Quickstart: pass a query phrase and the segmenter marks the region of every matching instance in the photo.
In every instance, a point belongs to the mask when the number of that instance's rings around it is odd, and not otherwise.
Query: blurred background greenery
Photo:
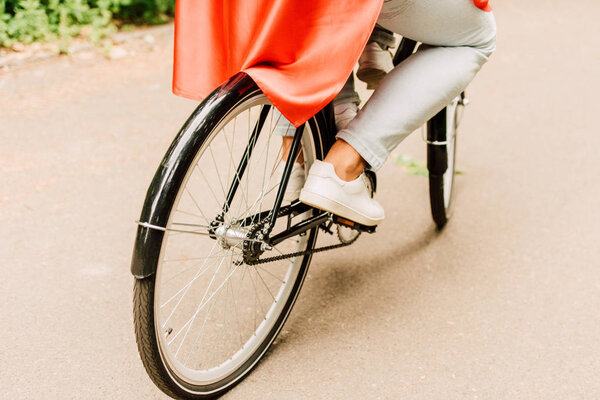
[[[72,37],[83,36],[96,43],[109,34],[119,29],[127,30],[136,25],[153,25],[167,22],[174,14],[175,0],[0,0],[0,47],[7,47],[17,43],[28,43],[58,39],[67,40]]]

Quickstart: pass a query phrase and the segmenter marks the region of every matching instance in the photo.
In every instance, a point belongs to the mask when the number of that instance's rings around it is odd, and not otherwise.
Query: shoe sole
[[[299,200],[303,203],[316,208],[333,213],[335,215],[366,226],[376,226],[384,219],[372,219],[358,212],[353,209],[334,200],[329,199],[310,191],[302,190],[300,196]]]

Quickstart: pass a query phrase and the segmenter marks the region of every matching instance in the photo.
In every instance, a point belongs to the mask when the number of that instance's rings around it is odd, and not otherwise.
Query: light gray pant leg
[[[292,123],[287,120],[275,107],[273,110],[273,117],[276,122],[273,132],[278,135],[283,136],[289,136],[293,137],[295,134],[295,128]]]
[[[334,106],[339,104],[352,103],[359,105],[361,100],[355,89],[353,73],[351,74],[341,91],[333,100]],[[274,129],[274,133],[281,136],[294,136],[295,132],[295,127],[275,108],[273,117],[277,122]]]
[[[475,7],[472,0],[391,0],[385,2],[378,23],[388,29],[407,37],[427,44],[388,74],[355,119],[343,130],[338,133],[337,137],[347,142],[356,149],[373,169],[380,168],[392,150],[409,134],[427,121],[464,90],[494,50],[496,30],[493,15]]]
[[[352,103],[359,105],[361,101],[359,94],[355,91],[354,77],[354,73],[351,73],[340,93],[333,99],[334,106],[339,104]],[[369,42],[375,42],[385,49],[395,46],[395,38],[392,32],[384,28],[377,24],[374,29],[368,41]]]
[[[361,100],[355,89],[354,78],[354,74],[352,72],[339,94],[333,99],[334,106],[339,104],[352,103],[359,105]],[[391,32],[380,26],[376,25],[369,39],[369,42],[374,41],[380,44],[384,48],[393,47],[395,43],[395,38]],[[276,110],[274,116],[274,118],[278,121],[274,129],[274,133],[283,136],[293,136],[295,131],[295,130],[291,123]]]
[[[343,88],[333,100],[334,106],[341,104],[349,103],[353,103],[359,105],[361,101],[359,96],[355,89],[354,80],[354,73],[352,72],[346,82]]]

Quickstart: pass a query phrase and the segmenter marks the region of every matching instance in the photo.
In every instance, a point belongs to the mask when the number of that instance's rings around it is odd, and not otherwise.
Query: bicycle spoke
[[[260,196],[254,201],[252,205],[241,213],[241,215],[248,214],[257,214],[256,212],[252,212],[255,206],[259,203],[260,199],[264,198],[265,197],[278,187],[278,183],[276,185],[272,187],[267,191],[258,195]],[[237,220],[241,219],[238,216]],[[254,219],[251,219],[252,222],[254,222]]]
[[[219,256],[208,256],[206,257],[197,257],[191,258],[171,259],[161,261],[164,263],[173,262],[179,262],[192,261],[203,260],[212,258],[212,259],[221,257]]]
[[[201,208],[196,200],[189,190],[189,189],[186,188],[185,190],[198,210],[204,218],[208,225],[209,224],[210,226],[210,222],[203,212]]]
[[[214,276],[206,290],[200,304],[196,310],[193,315],[184,326],[184,327],[193,322],[193,321],[199,313],[214,296],[218,294],[221,290],[223,286],[232,274],[236,271],[239,266],[236,266],[233,272],[226,277],[225,281],[214,290],[208,298],[204,300],[206,296],[208,291],[212,285],[214,281]],[[171,344],[183,329],[183,326],[182,328],[173,339],[168,343]],[[218,268],[220,268],[223,262],[221,262]]]
[[[239,186],[240,184],[241,186],[243,178],[239,176],[238,169],[232,157],[233,152],[232,152],[230,148],[228,152],[230,160],[234,168],[233,168],[235,172],[235,182],[231,184],[237,184],[238,186],[237,192],[241,191],[240,190]],[[247,195],[242,189],[242,197],[247,206],[248,204],[248,200]],[[241,201],[240,200],[238,207],[238,211],[240,210],[239,209],[242,205]],[[229,211],[231,211],[231,204],[229,204]],[[246,171],[246,176],[248,176],[248,171]],[[236,198],[234,197],[235,198],[231,200],[233,201]]]
[[[195,168],[195,169],[199,171],[201,175],[205,182],[214,198],[216,203],[218,204],[220,203],[218,198],[215,194],[213,190],[206,177],[200,168],[199,168],[196,163]]]
[[[191,216],[200,218],[201,217],[205,217],[201,214],[196,214],[189,212],[178,209],[176,209],[175,212],[180,213]]]
[[[264,268],[259,264],[254,267],[258,268],[272,276],[272,277],[276,279],[283,284],[287,283],[286,282],[278,277],[268,270]]]
[[[248,275],[250,279],[251,280],[255,295],[255,298],[259,306],[260,310],[263,315],[266,315],[266,312],[264,312],[262,303],[258,294],[258,292],[254,279],[252,278],[252,274],[249,273]],[[256,327],[255,325],[255,329],[256,331]]]
[[[234,300],[235,308],[237,314],[238,306],[238,300],[240,291],[243,284],[247,269],[248,268],[244,268],[242,272],[242,274],[238,288],[237,295],[235,295]],[[239,331],[240,335],[240,344],[244,344],[243,338],[241,336],[241,330]],[[234,288],[232,283],[232,292],[234,292]]]
[[[239,324],[239,315],[237,307],[237,302],[235,296],[233,285],[230,280],[229,282],[228,280],[228,289],[230,290],[231,294],[232,301],[235,317],[236,326],[238,333],[240,341],[240,344],[243,344],[243,340],[241,335],[242,335]]]
[[[151,224],[147,223],[138,222],[138,225],[145,227],[162,231],[170,233],[170,236],[174,236],[175,234],[179,234],[183,233],[188,234],[202,236],[207,236],[212,238],[216,238],[231,239],[228,236],[210,232],[203,232],[200,230],[183,230],[170,228],[166,228]],[[263,243],[263,241],[251,238],[239,238],[239,242],[247,242],[245,241]]]
[[[231,287],[230,280],[229,279],[226,283],[227,287],[225,291],[225,304],[223,308],[223,317],[221,325],[222,325],[221,328],[218,339],[217,338],[216,342],[221,342],[221,339],[225,339],[224,338],[225,329],[227,325],[227,315],[228,303],[229,295],[228,297],[229,291],[227,290]],[[230,268],[233,264],[233,252],[231,255],[229,264]],[[222,344],[225,346],[225,343]]]
[[[168,222],[163,227],[145,222],[138,223],[144,227],[165,232],[155,279],[156,285],[154,312],[160,354],[168,359],[174,373],[184,381],[213,382],[238,369],[249,360],[281,320],[282,312],[288,312],[289,296],[298,294],[297,278],[306,271],[302,266],[303,257],[273,261],[266,265],[249,265],[244,262],[250,242],[264,244],[253,236],[259,221],[269,215],[272,199],[280,184],[272,177],[282,161],[282,149],[277,130],[284,117],[261,96],[259,101],[223,118],[202,144],[177,193],[172,194],[175,199]],[[305,250],[311,235],[277,244],[271,254],[281,254]],[[281,218],[274,230],[284,229],[285,218]],[[314,147],[307,157],[309,161],[315,158]]]
[[[203,322],[202,327],[199,334],[192,347],[193,348],[200,337],[200,341],[203,334],[205,326],[206,326],[206,322],[212,311],[216,302],[213,302],[206,314],[205,318]],[[182,339],[177,350],[175,353],[176,357],[177,356],[191,328],[193,324],[193,320],[190,324],[186,333]],[[191,353],[188,353],[188,357],[189,355]],[[194,319],[195,321],[195,316]]]
[[[250,170],[249,172],[251,160],[249,157],[248,163],[247,170],[245,174],[246,180],[246,192],[245,190],[246,205],[248,208],[248,198],[249,182]],[[247,141],[250,142],[251,128],[251,109],[248,109],[248,122],[247,137]]]
[[[221,177],[219,173],[219,169],[215,160],[213,151],[212,150],[212,146],[209,146],[209,150],[211,157],[219,183],[223,193],[224,198],[226,198],[227,195],[226,194],[225,189],[222,182]]]
[[[163,308],[174,299],[183,291],[186,291],[179,300],[175,307],[165,322],[165,326],[177,307],[191,286],[203,273],[209,269],[210,265],[204,268],[208,259],[202,264],[199,270],[191,281],[189,282],[159,307]],[[212,247],[216,247],[216,244]]]
[[[265,179],[267,174],[268,156],[271,137],[271,134],[269,134],[268,142],[267,143],[265,161],[264,166],[263,177],[261,187],[261,192],[264,192],[265,184]],[[264,194],[261,199],[260,204],[258,208],[260,210],[262,210],[262,205],[264,197]],[[271,126],[272,124],[272,114],[271,116]],[[267,180],[267,184],[268,186],[268,182]]]
[[[217,269],[213,275],[213,277],[210,282],[205,291],[202,299],[200,302],[201,304],[190,318],[171,340],[168,344],[172,344],[173,342],[177,337],[183,330],[189,324],[193,323],[193,321],[201,309],[201,305],[203,308],[203,302],[215,278],[218,271],[222,265],[224,260],[223,259],[217,268]],[[183,293],[182,298],[187,294],[188,290],[186,290],[184,294]],[[172,315],[174,311],[174,309],[171,314]]]
[[[185,269],[166,279],[165,278],[165,283],[171,281],[178,276],[197,267],[197,264],[189,267]],[[223,256],[213,256],[211,257],[198,258],[192,259],[172,260],[164,260],[163,263],[165,262],[188,261],[193,260],[210,259],[214,259],[222,257]]]
[[[265,287],[267,291],[275,303],[277,302],[275,298],[271,292],[268,286],[256,268],[254,266],[254,269],[261,281]]]

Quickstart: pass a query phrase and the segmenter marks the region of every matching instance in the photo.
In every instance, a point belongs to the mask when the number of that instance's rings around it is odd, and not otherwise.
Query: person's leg
[[[322,162],[318,162],[312,167],[299,199],[308,204],[366,225],[376,225],[384,218],[383,208],[368,193],[361,181],[361,174],[367,163],[374,169],[380,168],[392,150],[410,133],[419,127],[460,94],[486,61],[495,48],[495,25],[493,15],[476,8],[471,0],[387,0],[384,6],[378,22],[386,28],[407,37],[427,44],[388,74],[355,119],[336,135],[338,139]]]
[[[358,105],[360,104],[361,100],[358,93],[355,91],[354,76],[353,71],[346,81],[342,89],[336,96],[333,101],[334,107],[337,106],[350,103]]]
[[[355,89],[353,72],[348,78],[340,92],[336,96],[333,101],[335,116],[335,122],[338,130],[342,129],[355,117],[361,100]],[[274,111],[274,119],[276,122],[274,130],[275,134],[282,136],[283,158],[286,161],[295,131],[294,127],[276,108]]]
[[[280,182],[284,171],[285,165],[288,159],[296,129],[276,108],[273,108],[273,118],[275,122],[275,126],[273,129],[273,133],[282,137],[281,160],[274,168],[272,176],[272,182]],[[299,153],[294,163],[283,200],[283,204],[288,204],[297,199],[298,199],[300,191],[304,185],[305,181],[304,159],[302,150],[300,149]]]
[[[395,40],[394,33],[377,24],[372,32],[367,44],[360,57],[358,62],[359,66],[356,74],[359,79],[367,84],[367,89],[376,90],[384,76],[393,69],[392,56],[389,49],[395,47]]]
[[[378,22],[384,27],[409,38],[425,43],[418,52],[407,59],[384,78],[379,88],[351,123],[336,136],[344,142],[338,140],[324,160],[333,164],[340,177],[346,180],[355,179],[365,162],[375,169],[380,168],[389,154],[405,137],[424,123],[464,90],[495,48],[495,22],[492,14],[475,7],[472,0],[386,0]]]
[[[360,104],[361,100],[355,89],[354,78],[354,74],[352,71],[346,82],[342,89],[334,99],[333,101],[335,120],[336,127],[338,131],[346,127],[351,120],[354,119],[358,111],[358,105]]]
[[[275,126],[272,131],[277,135],[282,136],[282,157],[283,161],[287,161],[287,160],[291,146],[295,132],[295,128],[292,123],[287,120],[275,107],[273,113],[273,118],[275,122]],[[303,156],[301,151],[296,161],[298,163],[303,163]]]

